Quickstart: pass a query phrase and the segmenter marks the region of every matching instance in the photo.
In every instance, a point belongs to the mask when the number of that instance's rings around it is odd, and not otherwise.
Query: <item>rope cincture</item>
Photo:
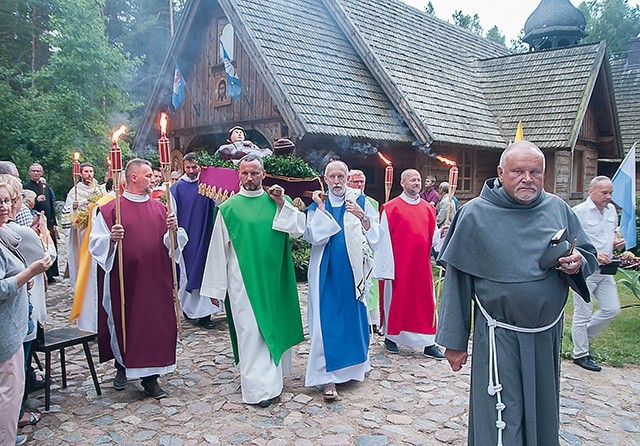
[[[503,387],[499,379],[497,351],[495,332],[496,327],[512,331],[524,333],[538,333],[543,332],[555,326],[563,316],[564,311],[563,309],[552,323],[542,327],[532,328],[519,327],[498,321],[491,317],[481,304],[476,295],[475,302],[486,320],[489,331],[489,381],[487,391],[490,396],[496,396],[496,401],[497,418],[496,422],[497,434],[497,446],[503,446],[503,432],[507,424],[503,421],[502,414],[506,407],[502,400],[501,394]]]

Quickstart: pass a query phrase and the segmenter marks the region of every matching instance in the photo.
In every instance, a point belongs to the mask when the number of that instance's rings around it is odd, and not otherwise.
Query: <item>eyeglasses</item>
[[[2,200],[0,200],[0,205],[6,205],[10,207],[12,206],[13,200],[10,198],[6,198]]]

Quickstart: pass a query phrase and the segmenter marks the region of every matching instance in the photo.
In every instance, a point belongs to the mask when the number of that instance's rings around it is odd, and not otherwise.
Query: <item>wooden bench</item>
[[[62,379],[62,387],[67,388],[65,353],[65,348],[77,345],[82,344],[97,394],[101,396],[101,391],[97,377],[89,346],[89,343],[97,338],[97,333],[86,332],[74,327],[63,328],[44,330],[44,340],[35,340],[32,345],[33,355],[37,352],[41,352],[45,353],[45,409],[47,412],[50,408],[51,365],[51,352],[58,349],[60,356]]]

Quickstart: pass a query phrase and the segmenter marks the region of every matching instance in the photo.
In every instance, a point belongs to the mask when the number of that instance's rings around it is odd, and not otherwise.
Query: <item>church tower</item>
[[[526,22],[524,28],[525,35],[522,40],[530,46],[530,52],[576,45],[587,35],[585,31],[586,21],[584,15],[567,0],[542,0],[538,6],[529,17]]]

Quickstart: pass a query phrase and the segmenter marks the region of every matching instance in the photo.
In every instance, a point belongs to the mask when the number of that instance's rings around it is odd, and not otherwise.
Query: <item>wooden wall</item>
[[[216,80],[225,75],[224,65],[219,54],[218,36],[227,21],[218,5],[212,19],[197,45],[201,48],[186,81],[186,98],[184,103],[178,110],[171,123],[172,135],[181,137],[181,150],[186,151],[195,137],[210,134],[226,134],[228,130],[235,125],[240,125],[248,129],[256,129],[262,133],[266,132],[265,138],[270,141],[281,136],[281,130],[284,124],[271,97],[250,61],[237,36],[234,37],[234,63],[238,75],[242,83],[242,96],[237,100],[231,100],[230,104],[216,106],[215,99],[217,92]]]

